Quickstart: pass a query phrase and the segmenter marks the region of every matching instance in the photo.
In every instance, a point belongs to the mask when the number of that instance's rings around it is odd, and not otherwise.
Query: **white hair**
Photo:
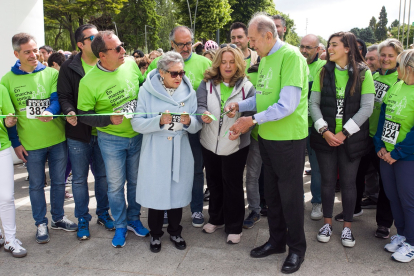
[[[274,22],[266,13],[262,12],[256,12],[251,19],[248,24],[248,27],[254,25],[257,27],[257,31],[263,36],[268,32],[272,33],[273,38],[278,38],[278,35],[275,23]]]
[[[181,63],[184,68],[184,61],[182,57],[179,53],[172,51],[170,51],[161,56],[157,63],[157,67],[159,70],[168,71],[171,66],[177,63]]]

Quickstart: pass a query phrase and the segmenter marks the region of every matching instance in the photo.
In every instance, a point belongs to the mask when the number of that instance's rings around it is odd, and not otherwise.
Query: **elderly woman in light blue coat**
[[[170,239],[178,249],[186,249],[186,244],[181,235],[182,228],[180,224],[182,216],[182,208],[189,204],[191,199],[193,181],[194,161],[187,133],[195,133],[201,129],[201,124],[193,114],[197,111],[197,103],[196,94],[183,70],[184,62],[180,54],[173,52],[168,52],[159,59],[157,68],[149,73],[143,86],[140,88],[136,112],[141,114],[135,115],[131,122],[133,129],[138,132],[143,134],[143,141],[141,149],[140,162],[138,173],[137,193],[136,200],[143,206],[149,208],[148,221],[151,236],[150,247],[151,251],[156,253],[161,250],[161,240],[164,214],[165,209],[168,214],[168,226],[167,231],[170,235]]]

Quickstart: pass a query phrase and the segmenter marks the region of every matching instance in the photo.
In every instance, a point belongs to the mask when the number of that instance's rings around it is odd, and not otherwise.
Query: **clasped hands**
[[[161,115],[160,120],[160,125],[171,124],[172,122],[172,114],[167,110]],[[185,125],[190,125],[191,121],[191,116],[190,118],[189,114],[181,114],[180,117],[180,123],[181,123]],[[187,112],[182,112],[185,113]]]
[[[386,150],[385,148],[381,148],[377,153],[377,155],[378,157],[386,162],[391,165],[397,161],[391,157],[391,153]]]

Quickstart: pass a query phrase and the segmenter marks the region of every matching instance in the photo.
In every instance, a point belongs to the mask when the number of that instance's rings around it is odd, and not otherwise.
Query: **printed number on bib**
[[[169,124],[165,125],[164,129],[168,131],[178,131],[183,129],[183,124],[181,122],[181,116],[179,115],[172,115],[172,122]]]
[[[387,85],[383,83],[376,81],[374,81],[375,89],[376,92],[374,100],[377,102],[382,103],[383,101],[383,99],[387,92],[390,87]]]
[[[36,119],[36,116],[38,116],[42,114],[50,105],[50,99],[30,99],[26,100],[26,117],[29,119]]]
[[[344,108],[344,99],[337,99],[337,108],[336,119],[341,119],[343,118]]]
[[[118,110],[122,113],[134,113],[136,109],[137,105],[137,100],[134,100],[130,101],[117,108],[116,110]],[[124,115],[125,118],[129,119],[133,118],[134,115],[132,114],[127,114],[129,115]]]
[[[398,137],[401,125],[397,123],[386,120],[385,120],[384,124],[383,129],[381,140],[388,143],[395,145]]]

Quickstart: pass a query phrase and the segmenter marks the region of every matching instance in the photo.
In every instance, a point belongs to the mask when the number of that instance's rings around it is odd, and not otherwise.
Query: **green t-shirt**
[[[135,112],[137,101],[139,86],[139,80],[140,72],[138,67],[135,62],[129,59],[125,59],[125,63],[113,72],[107,72],[103,71],[96,66],[86,75],[81,80],[79,86],[78,109],[84,111],[89,111],[93,110],[97,113],[111,113],[118,111],[130,113]],[[97,130],[113,135],[122,137],[131,138],[139,134],[132,129],[130,118],[124,118],[123,122],[119,125],[109,125],[105,127],[97,127]]]
[[[17,129],[20,141],[26,150],[35,150],[50,147],[66,140],[65,135],[64,120],[60,117],[47,122],[43,122],[35,118],[36,115],[40,115],[50,104],[50,95],[57,91],[57,85],[58,71],[47,66],[44,70],[34,73],[21,75],[17,75],[10,71],[4,75],[1,81],[8,91],[16,113],[16,115],[24,115],[18,118],[17,125]]]
[[[7,115],[11,113],[15,113],[12,102],[11,102],[9,94],[7,90],[4,86],[0,84],[0,115]],[[7,130],[4,121],[6,119],[0,119],[0,151],[4,150],[10,147],[11,146],[11,142],[9,140]]]
[[[387,105],[385,112],[385,120],[383,128],[381,140],[384,142],[387,151],[391,152],[394,148],[395,144],[402,142],[406,137],[407,133],[410,132],[414,125],[414,90],[412,85],[406,85],[403,81],[399,81],[391,87],[386,96],[383,102]]]
[[[378,125],[378,122],[384,97],[389,89],[397,82],[398,76],[398,72],[396,71],[392,73],[387,75],[382,75],[378,72],[373,75],[373,77],[376,93],[374,100],[374,105],[373,112],[369,119],[370,131],[370,137],[373,137],[376,133]]]
[[[198,87],[203,79],[205,70],[211,67],[212,63],[209,59],[195,53],[192,53],[191,58],[184,62],[184,66],[185,74],[189,79],[191,83],[194,90],[196,91]],[[162,57],[158,57],[152,61],[144,75],[144,79],[146,79],[147,74],[157,67],[157,61]]]
[[[88,64],[81,58],[82,66],[84,70],[86,76],[86,74],[95,66],[92,66]],[[91,134],[95,136],[97,136],[97,132],[96,127],[92,127],[92,129]]]
[[[286,86],[293,86],[301,88],[301,98],[298,106],[292,114],[276,121],[271,121],[261,124],[259,128],[259,134],[263,139],[283,141],[286,140],[298,140],[306,138],[308,134],[308,67],[305,59],[297,48],[286,43],[278,50],[274,53],[261,59],[258,72],[258,79],[256,87],[256,105],[258,113],[268,109],[268,107],[278,102],[281,89]]]
[[[337,107],[336,120],[335,134],[342,131],[343,121],[342,123],[343,113],[343,109],[345,94],[345,90],[349,77],[348,70],[340,70],[336,67],[334,71],[335,75],[336,94],[337,102]],[[361,95],[370,93],[375,94],[375,89],[371,72],[368,69],[365,73],[365,78],[362,84],[361,91]],[[317,75],[313,83],[312,90],[314,92],[321,92],[320,85],[320,75]]]
[[[309,64],[308,63],[309,73],[308,77],[309,85],[309,93],[308,97],[310,98],[310,95],[313,82],[316,76],[320,73],[320,69],[326,64],[326,60],[323,60],[319,59]],[[308,110],[308,126],[311,127],[312,127],[313,123],[313,121],[310,115],[310,113]]]
[[[232,92],[234,87],[230,87],[226,85],[222,82],[220,83],[221,101],[221,113],[225,112],[224,111],[225,104],[227,100],[230,96]]]

